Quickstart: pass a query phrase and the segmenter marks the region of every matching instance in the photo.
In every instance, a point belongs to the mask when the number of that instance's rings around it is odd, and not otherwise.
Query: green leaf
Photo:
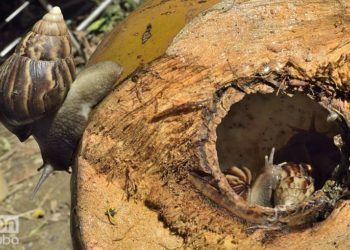
[[[7,139],[3,137],[1,138],[0,139],[0,156],[5,153],[9,151],[10,149],[11,151],[11,145]]]
[[[106,18],[102,17],[91,24],[89,26],[87,29],[88,32],[98,31],[101,27],[106,21]]]

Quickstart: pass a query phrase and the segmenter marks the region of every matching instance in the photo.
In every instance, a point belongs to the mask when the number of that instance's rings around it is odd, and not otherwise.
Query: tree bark
[[[138,68],[113,91],[95,111],[83,137],[73,174],[72,188],[73,192],[72,229],[74,239],[84,247],[117,248],[125,247],[162,248],[188,247],[260,248],[279,249],[287,244],[290,249],[332,249],[335,245],[345,249],[350,247],[346,219],[350,215],[349,201],[339,201],[330,216],[322,222],[305,226],[305,223],[314,222],[316,213],[327,216],[331,209],[323,196],[316,196],[304,203],[303,211],[279,211],[277,219],[275,209],[249,205],[235,194],[221,171],[232,165],[247,165],[256,177],[263,164],[264,156],[273,146],[281,150],[295,133],[295,128],[307,130],[314,114],[316,129],[331,138],[338,133],[336,126],[326,122],[327,112],[324,107],[330,106],[339,110],[347,117],[348,113],[350,32],[349,5],[346,1],[268,1],[257,0],[253,1],[223,1],[204,11],[186,25],[175,37],[163,55]],[[266,225],[274,217],[277,226],[286,225],[294,230],[278,232],[278,239],[260,230],[250,235],[245,232],[252,223]],[[102,46],[90,63],[108,58],[123,64],[123,59]],[[316,169],[320,175],[326,173],[326,180],[333,169],[321,164]],[[115,209],[117,215],[108,217],[105,213],[110,208]],[[198,180],[198,175],[209,180],[210,186]],[[303,225],[303,229],[293,229],[297,225]]]

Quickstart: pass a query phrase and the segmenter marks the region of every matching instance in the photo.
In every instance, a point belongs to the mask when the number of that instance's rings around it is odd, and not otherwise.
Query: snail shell
[[[251,186],[252,178],[251,172],[248,168],[244,167],[240,168],[233,166],[224,171],[225,177],[226,177],[228,182],[232,188],[235,192],[237,194],[243,198],[243,199],[247,199],[248,198]]]
[[[276,188],[274,195],[274,206],[289,206],[291,207],[296,206],[310,196],[314,191],[314,183],[312,177],[310,176],[312,168],[309,164],[305,164],[286,163],[281,166],[282,171],[281,174],[281,179]]]
[[[20,43],[16,47],[15,53],[4,62],[0,69],[0,116],[3,123],[22,140],[29,136],[31,132],[31,124],[45,116],[52,114],[59,109],[63,102],[75,77],[75,66],[73,61],[70,37],[60,9],[55,7],[40,20],[35,24],[31,31],[27,33]],[[25,133],[22,128],[28,131]]]
[[[262,172],[258,176],[252,186],[252,175],[249,169],[245,167],[241,169],[236,167],[232,167],[224,171],[225,176],[232,189],[240,196],[252,204],[256,204],[267,207],[286,206],[292,207],[296,206],[309,197],[314,191],[314,182],[311,176],[312,167],[310,165],[301,163],[297,164],[292,162],[277,164],[273,164],[273,161],[275,149],[273,148],[269,157],[265,156],[265,165]]]

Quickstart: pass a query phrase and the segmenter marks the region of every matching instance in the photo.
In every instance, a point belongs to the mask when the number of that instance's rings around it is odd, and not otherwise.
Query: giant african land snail
[[[91,109],[107,95],[122,72],[122,68],[114,62],[101,62],[85,69],[75,79],[75,71],[69,34],[60,9],[55,7],[40,20],[34,26],[17,47],[15,53],[3,63],[0,69],[0,121],[23,142],[32,134],[39,145],[44,163],[42,175],[34,191],[34,195],[49,174],[55,170],[67,170],[72,163],[77,146],[86,126]]]
[[[311,174],[312,169],[310,165],[306,164],[285,163],[277,164],[273,164],[274,153],[275,149],[273,148],[269,157],[265,156],[265,165],[262,171],[251,186],[252,177],[249,169],[246,168],[240,169],[236,167],[229,168],[225,173],[229,183],[237,194],[248,200],[247,201],[252,204],[256,204],[267,207],[283,206],[288,207],[294,207],[296,206],[310,196],[314,191],[314,183]]]

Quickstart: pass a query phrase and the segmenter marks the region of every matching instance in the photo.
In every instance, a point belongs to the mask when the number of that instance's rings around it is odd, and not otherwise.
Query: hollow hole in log
[[[253,94],[247,95],[240,101],[232,105],[229,111],[217,128],[217,137],[216,146],[220,169],[226,175],[234,166],[242,170],[246,167],[250,172],[252,176],[250,185],[242,186],[240,181],[233,180],[236,186],[232,189],[249,201],[248,189],[254,188],[255,183],[263,171],[265,156],[270,154],[272,148],[276,149],[273,162],[275,164],[290,162],[297,164],[309,164],[311,168],[311,175],[315,191],[322,188],[326,181],[331,178],[332,173],[341,160],[340,150],[334,145],[334,136],[339,134],[337,124],[327,121],[328,111],[316,102],[304,95],[298,93],[292,96],[282,95],[276,96],[276,92],[269,94]],[[269,206],[263,202],[259,205],[275,207],[274,195],[270,195]],[[307,166],[302,168],[307,172]]]

